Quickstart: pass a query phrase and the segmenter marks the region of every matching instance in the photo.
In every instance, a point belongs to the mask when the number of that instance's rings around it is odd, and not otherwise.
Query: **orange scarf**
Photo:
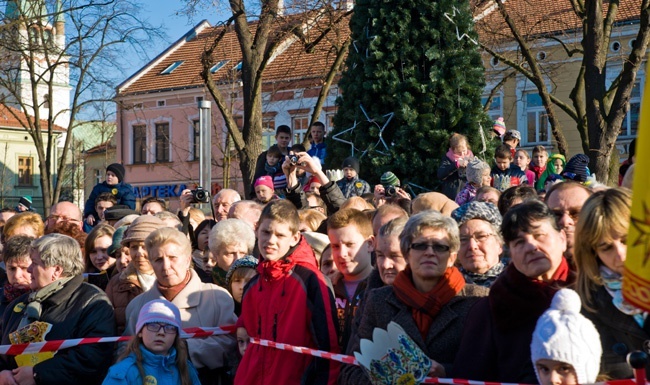
[[[465,281],[459,270],[455,267],[447,268],[445,272],[433,289],[426,293],[424,293],[415,288],[412,278],[412,272],[410,266],[407,265],[406,269],[399,273],[393,283],[393,290],[398,299],[411,309],[414,320],[422,336],[425,340],[434,319],[441,309],[445,305],[463,289],[465,285]]]

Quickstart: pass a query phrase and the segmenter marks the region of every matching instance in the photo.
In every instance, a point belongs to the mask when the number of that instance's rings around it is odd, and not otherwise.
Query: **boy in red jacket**
[[[324,277],[319,271],[313,251],[299,232],[299,217],[296,207],[286,199],[269,202],[262,212],[257,232],[258,244],[262,260],[258,266],[259,275],[249,282],[242,299],[242,312],[239,320],[237,334],[238,340],[246,341],[249,336],[297,346],[302,346],[334,353],[339,353],[336,330],[336,314],[333,297]],[[338,362],[297,353],[256,345],[247,346],[235,377],[235,384],[336,384],[339,371]]]

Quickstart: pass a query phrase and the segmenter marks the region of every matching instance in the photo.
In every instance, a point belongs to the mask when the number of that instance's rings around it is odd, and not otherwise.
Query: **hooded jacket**
[[[315,257],[305,238],[301,237],[300,242],[282,259],[275,261],[264,261],[258,265],[259,275],[250,281],[242,299],[242,312],[238,325],[246,329],[250,337],[263,339],[337,353],[339,352],[336,330],[336,314],[333,297],[324,277],[318,270]],[[240,364],[235,378],[235,384],[326,384],[335,385],[339,372],[339,366],[337,362],[288,351],[283,351],[250,343]]]
[[[167,355],[155,355],[143,346],[141,346],[142,360],[142,364],[145,374],[145,379],[147,384],[167,385],[178,385],[181,381],[181,377],[176,362],[176,351],[173,347]],[[104,380],[103,385],[115,385],[142,384],[143,382],[137,366],[135,354],[133,352],[125,358],[111,367],[108,374]],[[187,364],[191,382],[192,384],[200,385],[200,383],[197,372],[192,363],[188,360]]]

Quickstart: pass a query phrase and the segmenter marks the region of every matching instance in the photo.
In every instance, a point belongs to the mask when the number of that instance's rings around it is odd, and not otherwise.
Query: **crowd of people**
[[[53,340],[125,335],[134,337],[127,344],[95,343],[48,352],[0,356],[0,385],[55,384],[369,384],[373,369],[250,343],[252,338],[350,355],[360,351],[363,339],[372,339],[374,330],[396,322],[431,361],[429,376],[496,382],[565,385],[633,377],[625,357],[631,351],[647,349],[650,331],[647,313],[624,302],[621,286],[631,202],[630,187],[608,187],[599,183],[589,174],[587,156],[578,153],[569,160],[538,145],[531,153],[518,147],[520,135],[497,121],[493,130],[502,142],[492,162],[473,155],[467,137],[453,133],[437,174],[443,185],[438,190],[411,196],[394,173],[387,171],[373,188],[363,178],[359,160],[352,157],[343,160],[341,180],[332,180],[321,166],[326,154],[323,124],[313,125],[311,150],[290,144],[291,133],[286,126],[277,127],[276,144],[259,156],[252,196],[244,197],[236,190],[224,189],[211,198],[212,216],[194,207],[197,199],[190,189],[181,192],[179,213],[168,212],[166,202],[154,197],[140,202],[139,212],[122,164],[108,165],[105,181],[96,186],[83,210],[68,201],[54,204],[44,221],[35,211],[4,209],[0,213],[2,231],[0,308],[2,315],[0,330],[3,345]],[[181,339],[182,329],[233,326],[236,333]],[[634,150],[620,173],[633,172]],[[20,200],[24,207],[31,206],[31,199]]]

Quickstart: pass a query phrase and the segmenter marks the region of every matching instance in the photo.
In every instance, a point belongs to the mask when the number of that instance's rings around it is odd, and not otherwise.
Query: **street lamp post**
[[[211,172],[211,102],[203,100],[198,102],[198,106],[200,113],[199,121],[200,133],[200,186],[211,193],[211,179],[212,181]]]

